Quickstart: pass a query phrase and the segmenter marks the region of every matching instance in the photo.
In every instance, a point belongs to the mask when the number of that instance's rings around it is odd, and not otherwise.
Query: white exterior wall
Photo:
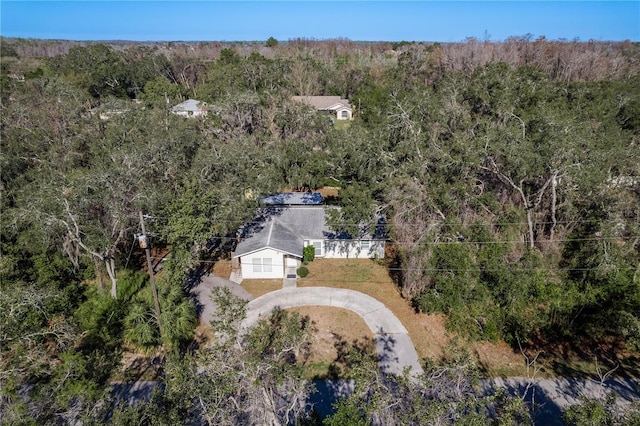
[[[265,248],[254,253],[248,254],[240,257],[241,269],[243,279],[271,279],[284,278],[284,253],[269,248]],[[260,259],[262,267],[260,272],[254,272],[254,268],[253,259]],[[263,259],[271,259],[271,272],[264,270]]]
[[[172,111],[174,114],[185,117],[198,117],[207,115],[207,111],[203,110],[189,111],[183,110],[180,110],[176,111]]]
[[[336,112],[336,116],[337,120],[352,120],[352,112],[350,109],[342,107],[335,110]],[[346,119],[342,117],[342,111],[346,111],[348,114],[348,118],[346,118]]]
[[[360,240],[325,240],[323,244],[323,257],[328,258],[384,258],[385,250],[385,240],[369,240],[369,247],[364,246]]]

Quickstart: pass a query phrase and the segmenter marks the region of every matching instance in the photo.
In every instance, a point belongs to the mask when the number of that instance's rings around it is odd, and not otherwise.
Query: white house
[[[263,199],[267,202],[279,202],[283,198],[287,204],[270,204],[260,210],[257,218],[243,229],[241,238],[232,257],[239,265],[242,279],[256,278],[261,279],[295,277],[297,268],[301,265],[304,246],[314,246],[316,258],[383,258],[385,253],[385,243],[384,226],[377,226],[375,232],[363,238],[354,239],[347,235],[334,232],[326,225],[326,211],[337,207],[320,205],[321,197],[304,193],[288,193],[297,195],[293,196],[281,194]]]
[[[340,98],[340,96],[293,96],[292,100],[305,103],[319,110],[331,111],[335,113],[337,120],[353,120],[353,110],[348,100]]]
[[[171,112],[177,115],[188,117],[206,116],[208,112],[208,105],[204,102],[198,101],[193,99],[189,99],[171,108]]]
[[[117,116],[130,113],[132,109],[145,108],[140,106],[140,102],[136,100],[127,101],[120,99],[111,99],[106,101],[99,106],[88,111],[90,115],[97,115],[102,120],[108,120]]]

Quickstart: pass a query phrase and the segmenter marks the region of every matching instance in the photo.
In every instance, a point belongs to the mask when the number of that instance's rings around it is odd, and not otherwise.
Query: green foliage
[[[640,424],[640,413],[637,404],[632,404],[623,408],[616,406],[616,395],[612,393],[603,398],[597,398],[593,399],[582,396],[580,403],[565,408],[562,414],[562,417],[568,426],[599,425],[635,425]]]
[[[496,422],[518,419],[523,425],[531,422],[527,408],[520,399],[509,399],[503,394],[496,397],[477,396],[475,385],[478,374],[478,369],[469,353],[463,350],[455,344],[445,350],[449,358],[439,365],[426,365],[425,374],[414,378],[389,376],[380,373],[369,362],[375,363],[375,359],[368,361],[358,356],[358,352],[348,348],[345,355],[356,362],[357,377],[354,392],[334,405],[335,413],[323,422],[328,425],[345,424],[363,425],[370,424],[487,424],[487,412],[494,413]]]
[[[630,349],[636,350],[640,350],[640,319],[632,313],[625,311],[619,311],[614,314],[613,322],[614,326],[613,331],[624,339],[628,344]]]
[[[216,321],[212,325],[217,337],[210,347],[204,348],[195,355],[189,353],[169,352],[165,368],[166,389],[163,395],[154,397],[148,405],[128,412],[137,419],[155,419],[151,422],[170,424],[181,423],[200,424],[207,421],[216,424],[269,424],[269,418],[283,424],[291,424],[308,417],[304,400],[312,389],[309,383],[301,378],[302,369],[299,364],[308,354],[312,325],[310,321],[285,311],[277,311],[255,326],[240,333],[240,325],[245,316],[245,302],[232,295],[227,288],[214,291],[214,299],[219,309]],[[123,422],[125,413],[118,413],[117,417]],[[200,405],[194,407],[193,400],[201,401]]]
[[[304,266],[300,266],[302,267],[297,268],[296,272],[298,276],[302,278],[306,277],[309,273],[309,269]]]
[[[177,285],[165,285],[160,287],[160,301],[162,321],[162,340],[165,347],[171,349],[181,349],[190,343],[194,337],[194,330],[197,324],[197,316],[193,305],[185,295],[181,287]]]
[[[331,209],[327,209],[327,222],[330,228],[338,235],[345,233],[355,238],[359,238],[365,235],[372,230],[372,226],[376,223],[375,210],[375,203],[371,189],[363,184],[353,183],[341,189],[339,193],[339,202],[341,206],[341,210]]]
[[[218,59],[219,63],[226,65],[234,65],[239,63],[241,59],[240,56],[235,49],[231,48],[225,48],[221,50],[220,55]]]
[[[446,313],[448,327],[473,339],[505,339],[514,346],[533,337],[552,340],[616,339],[630,350],[639,348],[638,214],[638,78],[634,72],[638,48],[610,45],[595,67],[574,67],[554,54],[588,45],[518,41],[528,65],[493,63],[479,65],[455,49],[400,42],[391,46],[402,51],[395,62],[373,49],[366,61],[343,40],[317,50],[309,40],[293,42],[285,49],[271,37],[268,59],[250,46],[223,48],[217,61],[202,61],[192,56],[190,47],[218,52],[218,44],[172,44],[170,59],[149,46],[117,47],[91,43],[64,46],[70,53],[41,61],[16,55],[39,44],[31,40],[1,41],[1,113],[2,224],[0,318],[3,328],[1,371],[19,371],[10,387],[14,404],[5,411],[41,424],[62,422],[56,413],[89,412],[125,341],[145,349],[185,350],[192,338],[196,317],[184,293],[193,265],[223,253],[237,228],[254,214],[256,200],[244,198],[245,192],[259,196],[287,188],[310,190],[327,183],[339,186],[341,211],[330,211],[327,221],[335,232],[357,236],[370,229],[377,213],[387,216],[388,230],[398,244],[399,285],[422,311]],[[142,422],[175,424],[192,415],[201,421],[208,413],[221,423],[243,423],[265,407],[243,408],[239,418],[228,397],[260,400],[235,386],[261,390],[256,384],[269,383],[268,391],[283,392],[284,371],[299,374],[289,358],[274,355],[286,346],[282,341],[265,342],[255,337],[255,346],[269,351],[263,358],[250,349],[251,361],[226,346],[217,360],[240,357],[250,368],[213,369],[199,376],[196,359],[171,360],[167,397],[140,409],[118,409],[113,418],[123,422],[127,413]],[[345,419],[377,423],[435,423],[453,408],[427,391],[426,404],[408,404],[402,417],[382,417],[385,397],[411,402],[415,389],[398,383],[395,393],[373,387],[339,408]],[[140,250],[131,246],[139,209],[158,218],[146,222],[154,244],[171,250],[159,283],[163,329],[160,334],[146,277],[123,269],[142,265]],[[325,114],[289,100],[292,93],[346,96],[357,110],[356,120],[340,131],[330,126]],[[210,103],[207,120],[185,120],[168,113],[167,107],[190,95]],[[93,282],[107,280],[107,266],[117,282],[117,300],[100,293]],[[297,323],[279,315],[269,326],[281,327],[296,345],[302,341],[294,331]],[[482,410],[464,397],[466,412],[446,417],[471,423]],[[201,401],[216,401],[194,414],[189,391],[204,384]],[[225,332],[232,336],[243,308],[236,307]],[[48,409],[38,403],[55,394],[64,395]],[[275,375],[265,378],[257,373],[268,366]],[[469,43],[474,52],[495,46]],[[274,415],[283,423],[294,422],[280,411]],[[98,112],[123,110],[103,120]],[[371,366],[366,359],[353,355],[354,362]],[[603,71],[611,59],[617,71]]]
[[[79,46],[71,48],[66,56],[61,59],[61,71],[77,81],[79,85],[87,90],[92,96],[97,97],[108,95],[112,95],[122,97],[126,97],[126,86],[125,82],[126,78],[124,63],[117,53],[105,44],[95,44],[88,47]]]
[[[216,201],[212,193],[206,193],[205,190],[194,182],[189,182],[181,192],[181,196],[174,199],[172,203],[166,208],[166,213],[169,217],[167,227],[170,232],[167,239],[169,243],[175,246],[203,246],[211,235],[213,230],[213,224],[212,219],[214,212]]]
[[[87,299],[83,304],[79,306],[75,313],[76,318],[80,327],[85,333],[85,337],[83,341],[83,345],[90,348],[96,348],[108,346],[113,348],[120,344],[123,317],[125,311],[122,303],[106,294],[97,291],[94,286],[87,289]]]
[[[125,340],[145,352],[150,353],[159,346],[161,342],[159,329],[157,320],[153,306],[144,299],[139,299],[133,301],[124,320],[124,324],[125,328],[124,335]]]
[[[334,404],[335,413],[323,420],[323,424],[329,426],[366,426],[371,424],[365,416],[365,413],[352,403],[344,399],[342,399]]]
[[[117,299],[123,301],[130,301],[147,283],[148,279],[148,275],[142,271],[137,271],[125,270],[119,273],[119,283]]]
[[[225,287],[215,287],[212,291],[211,299],[218,308],[220,315],[211,321],[211,325],[214,330],[221,335],[226,336],[233,335],[240,328],[241,322],[246,318],[246,302],[239,298],[233,295],[229,289]]]
[[[163,76],[159,76],[149,80],[144,85],[143,92],[139,97],[147,106],[164,109],[168,109],[181,101],[183,94],[181,87],[171,82],[170,80]]]
[[[31,424],[44,424],[53,423],[60,413],[74,407],[67,420],[88,417],[97,401],[105,396],[106,379],[117,362],[110,348],[100,344],[89,344],[91,338],[83,329],[88,323],[82,323],[78,328],[73,318],[65,316],[64,311],[73,306],[60,310],[58,302],[64,302],[64,294],[54,287],[45,289],[15,283],[11,288],[4,286],[0,296],[0,319],[3,331],[0,359],[0,371],[10,372],[11,381],[5,381],[6,374],[0,375],[4,384],[0,391],[3,401],[3,419],[10,423]],[[89,333],[99,333],[90,323]]]
[[[6,39],[4,37],[0,39],[0,57],[8,58],[11,57],[18,58],[19,56],[15,49],[11,44],[7,43]]]
[[[160,331],[149,284],[141,288],[128,306],[128,311],[124,319],[124,337],[126,341],[143,351],[149,353],[161,346],[171,350],[183,348],[193,339],[197,319],[194,307],[185,295],[180,285],[171,284],[169,280],[162,280],[157,281],[160,306],[162,329]]]
[[[315,248],[313,245],[309,245],[303,248],[303,262],[307,263],[313,261],[315,257]]]
[[[275,47],[278,45],[278,41],[273,37],[269,37],[265,43],[265,46],[271,48]]]
[[[397,42],[393,42],[391,43],[391,47],[393,50],[397,50],[402,47],[406,45],[409,45],[415,42],[411,42],[403,40],[404,41]]]

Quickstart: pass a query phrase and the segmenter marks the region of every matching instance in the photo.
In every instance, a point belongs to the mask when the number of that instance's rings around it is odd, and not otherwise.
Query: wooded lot
[[[272,43],[102,43],[1,39],[1,175],[0,420],[5,424],[135,424],[267,424],[320,423],[303,403],[309,389],[294,361],[303,356],[312,326],[294,314],[278,313],[250,333],[245,352],[237,350],[233,326],[243,311],[240,304],[221,294],[227,320],[216,325],[220,337],[215,350],[201,351],[193,337],[198,315],[187,294],[201,270],[228,254],[239,226],[252,218],[261,196],[284,190],[310,191],[325,186],[339,187],[340,217],[331,219],[334,226],[348,231],[381,213],[387,219],[389,269],[404,297],[416,310],[446,314],[448,330],[469,340],[504,340],[516,350],[576,347],[620,367],[616,372],[632,376],[640,366],[640,44],[557,41],[513,37],[499,44],[471,39],[464,43],[383,43],[301,39]],[[429,374],[419,385],[381,378],[364,355],[352,347],[343,355],[357,365],[358,389],[325,424],[418,424],[486,421],[531,422],[517,400],[477,398],[469,391],[478,372],[464,353],[447,360],[427,360]],[[125,349],[162,355],[166,393],[133,408],[112,405],[108,385]],[[354,120],[339,127],[330,114],[291,100],[296,95],[334,95],[351,101]],[[153,256],[161,315],[158,319],[148,281],[145,254],[135,238],[142,233],[139,212],[143,212]],[[170,108],[189,98],[205,103],[207,116],[187,118],[171,113]],[[576,424],[591,412],[587,405],[566,418]],[[638,419],[638,414],[609,412],[612,421]],[[276,338],[269,327],[282,331]]]

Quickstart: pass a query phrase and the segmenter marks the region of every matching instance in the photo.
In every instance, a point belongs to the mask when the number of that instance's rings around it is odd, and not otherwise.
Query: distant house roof
[[[131,109],[136,107],[137,102],[133,101],[127,101],[119,99],[112,99],[106,101],[99,106],[91,109],[87,112],[92,115],[98,115],[99,119],[105,120],[109,119],[118,115],[123,114],[130,112]]]
[[[196,113],[206,113],[207,109],[207,103],[192,99],[189,99],[179,104],[178,104],[171,108],[171,111],[175,113],[189,113],[187,112]]]
[[[326,222],[326,209],[338,209],[338,207],[313,205],[309,206],[276,206],[266,207],[260,210],[258,217],[253,223],[243,229],[241,238],[232,257],[243,256],[266,248],[270,248],[300,257],[302,257],[302,253],[304,240],[351,239],[352,237],[343,233],[337,234],[329,228]],[[384,221],[380,222],[374,232],[366,237],[370,239],[385,239]]]
[[[309,105],[314,107],[319,110],[336,110],[342,108],[352,109],[351,105],[347,99],[343,99],[339,96],[310,96],[307,95],[303,96],[294,96],[291,98],[295,101],[303,102]]]
[[[288,192],[286,193],[280,193],[268,196],[262,197],[262,203],[267,206],[272,205],[318,205],[322,204],[322,195],[318,192]]]

